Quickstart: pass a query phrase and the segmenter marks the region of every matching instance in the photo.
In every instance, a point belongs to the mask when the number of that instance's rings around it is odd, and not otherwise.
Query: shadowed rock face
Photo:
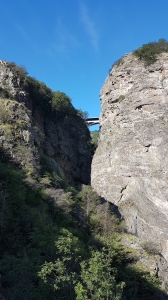
[[[37,90],[33,98],[29,88],[28,90],[27,78],[20,67],[15,66],[15,73],[10,66],[11,64],[0,59],[0,94],[1,98],[8,98],[13,100],[0,101],[0,108],[4,110],[8,115],[7,123],[10,123],[10,136],[4,133],[4,122],[2,119],[0,113],[0,127],[2,126],[2,130],[0,129],[0,146],[10,153],[20,164],[26,166],[27,164],[27,160],[31,162],[32,165],[36,165],[37,158],[44,155],[48,162],[58,171],[59,175],[65,177],[68,182],[77,181],[86,184],[90,183],[90,177],[91,159],[92,157],[90,143],[91,140],[90,133],[83,119],[78,116],[74,108],[74,114],[64,114],[60,117],[56,117],[52,111],[49,99],[44,97],[41,100],[41,95]],[[24,155],[26,147],[30,148],[31,155]],[[16,134],[18,139],[18,143],[16,146]],[[31,150],[34,146],[35,151]],[[15,123],[16,119],[18,128]],[[21,150],[17,150],[19,146]]]
[[[91,182],[95,190],[108,201],[113,203],[118,206],[120,212],[125,220],[128,231],[138,236],[143,240],[155,242],[157,249],[168,262],[168,54],[164,53],[158,56],[156,63],[145,68],[143,62],[139,60],[130,53],[124,56],[120,65],[113,67],[104,84],[100,93],[101,103],[101,109],[100,124],[101,128],[98,146],[92,162]]]

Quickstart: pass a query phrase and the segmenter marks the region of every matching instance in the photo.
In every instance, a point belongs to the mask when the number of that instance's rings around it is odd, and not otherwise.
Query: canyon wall
[[[43,83],[27,75],[25,68],[14,63],[9,63],[0,59],[0,97],[4,99],[0,101],[0,123],[2,123],[0,130],[0,146],[18,162],[24,167],[28,168],[28,160],[32,166],[39,168],[39,162],[42,157],[57,171],[60,176],[65,178],[69,182],[75,181],[87,184],[90,183],[90,171],[92,154],[90,133],[83,119],[78,114],[76,109],[71,105],[71,111],[63,114],[60,116],[55,114],[51,106],[52,90]],[[7,135],[7,125],[4,125],[5,121],[10,128]]]
[[[126,225],[127,231],[141,238],[141,240],[153,244],[164,261],[159,273],[168,271],[166,261],[168,261],[168,53],[161,53],[154,64],[145,67],[144,62],[136,57],[130,52],[121,58],[113,67],[110,71],[100,92],[101,104],[100,127],[100,134],[98,146],[92,162],[91,182],[94,189],[104,198],[115,205],[124,219]]]

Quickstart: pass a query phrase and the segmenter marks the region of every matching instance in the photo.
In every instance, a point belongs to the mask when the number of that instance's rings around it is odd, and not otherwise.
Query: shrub
[[[0,87],[0,97],[3,98],[9,99],[13,99],[13,95],[5,88]]]
[[[1,124],[5,123],[3,124],[10,123],[11,121],[10,114],[10,110],[6,108],[5,104],[4,106],[4,101],[0,99],[1,100],[0,103],[0,122]]]
[[[22,66],[17,65],[13,62],[9,62],[8,64],[7,62],[7,65],[13,73],[15,76],[19,77],[19,78],[21,81],[25,79],[28,73],[25,67],[25,66],[20,65]]]
[[[94,148],[94,152],[95,151],[98,145],[99,134],[99,130],[95,130],[90,133],[91,135],[92,143]]]
[[[87,119],[88,117],[88,112],[86,111],[82,111],[82,109],[77,109],[76,111],[78,116],[84,119]]]
[[[152,242],[146,241],[145,240],[142,244],[142,247],[148,254],[153,255],[151,254],[156,255],[158,254],[158,250],[156,244]]]
[[[133,51],[133,55],[137,56],[140,60],[144,60],[145,66],[147,66],[155,62],[156,60],[156,55],[161,53],[164,52],[168,52],[168,41],[162,38],[163,39],[159,39],[158,42],[149,42],[148,44],[144,44],[139,48]]]
[[[116,65],[117,67],[123,63],[123,57],[120,58],[113,63],[111,68],[109,70],[109,75],[111,71],[114,66]]]

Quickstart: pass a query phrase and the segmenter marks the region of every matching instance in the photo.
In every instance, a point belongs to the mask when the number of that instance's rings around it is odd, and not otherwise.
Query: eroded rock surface
[[[100,93],[101,103],[101,109],[100,124],[101,128],[98,146],[92,162],[92,168],[91,177],[92,185],[99,195],[118,206],[119,211],[125,220],[128,232],[132,233],[140,237],[142,240],[155,243],[157,250],[166,261],[168,261],[168,55],[166,52],[159,55],[155,64],[145,67],[143,62],[129,53],[124,56],[120,64],[114,66],[107,77]],[[168,275],[168,270],[164,263],[164,278]]]

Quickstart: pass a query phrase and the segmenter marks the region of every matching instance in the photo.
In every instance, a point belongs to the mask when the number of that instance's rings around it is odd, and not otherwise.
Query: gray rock
[[[108,201],[113,203],[118,207],[121,214],[125,220],[128,232],[136,235],[143,240],[155,243],[158,251],[164,260],[168,262],[168,53],[163,53],[158,56],[156,63],[147,67],[131,53],[124,55],[121,65],[113,67],[105,81],[100,93],[101,103],[100,128],[101,127],[98,146],[92,162],[91,180],[93,188],[103,197]],[[164,277],[168,277],[167,269],[164,268]]]

